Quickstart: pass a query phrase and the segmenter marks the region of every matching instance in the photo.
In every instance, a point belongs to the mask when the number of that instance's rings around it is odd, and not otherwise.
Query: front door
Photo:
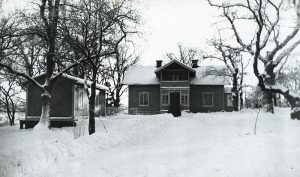
[[[171,91],[170,96],[170,106],[168,112],[173,114],[174,118],[175,117],[181,116],[180,103],[180,93],[178,92],[174,92],[172,93]]]

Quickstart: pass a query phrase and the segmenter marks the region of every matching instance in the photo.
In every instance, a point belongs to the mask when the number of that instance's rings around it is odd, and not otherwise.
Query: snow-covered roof
[[[196,75],[195,77],[191,79],[190,84],[193,85],[226,85],[230,84],[225,77],[221,76],[214,75],[210,75],[202,77],[201,75]]]
[[[83,86],[84,82],[84,79],[69,75],[64,73],[64,74],[61,75],[61,77],[69,79],[74,81],[78,84],[82,84]],[[96,88],[99,89],[104,90],[108,90],[108,87],[105,86],[100,84],[96,84]],[[34,77],[34,79],[35,79],[45,76],[46,73],[43,73],[39,75]],[[88,86],[91,86],[92,83],[93,82],[88,80],[87,83]],[[59,73],[54,73],[54,75],[56,75]],[[23,83],[23,84],[27,83],[27,81]]]
[[[77,84],[84,84],[84,79],[73,76],[66,74],[62,74],[62,77],[65,78],[75,81],[76,81]],[[105,86],[100,84],[96,84],[96,88],[99,89],[104,90],[108,90],[108,87]],[[92,82],[93,81],[87,81],[87,85],[90,86],[91,86]]]
[[[224,89],[224,93],[232,93],[231,89],[233,88],[229,86],[225,86]]]
[[[135,66],[130,69],[130,70],[126,72],[124,77],[123,84],[130,85],[154,85],[159,84],[159,81],[155,73],[157,69],[156,67],[152,66]],[[204,71],[207,67],[200,67],[196,68],[192,68],[196,73],[195,77],[191,79],[190,84],[195,85],[229,85],[230,83],[229,79],[225,77],[221,76],[212,75],[204,76]]]
[[[159,84],[159,81],[154,72],[157,68],[153,66],[135,66],[133,67],[127,71],[124,77],[123,84],[130,85],[154,85]]]

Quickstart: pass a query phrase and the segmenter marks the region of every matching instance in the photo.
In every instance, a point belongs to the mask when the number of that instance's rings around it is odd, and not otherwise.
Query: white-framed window
[[[162,105],[169,105],[169,94],[162,94]]]
[[[203,95],[203,107],[213,107],[213,93],[211,92],[204,92]]]
[[[78,106],[79,108],[83,108],[83,104],[84,98],[83,92],[81,89],[79,92],[78,102]]]
[[[227,95],[227,106],[233,106],[233,99],[232,95]]]
[[[178,74],[172,74],[172,80],[175,81],[180,80],[180,75]]]
[[[182,93],[181,96],[181,105],[184,106],[188,106],[188,94],[186,93]]]
[[[149,92],[139,92],[139,96],[138,94],[139,98],[139,106],[149,106]]]

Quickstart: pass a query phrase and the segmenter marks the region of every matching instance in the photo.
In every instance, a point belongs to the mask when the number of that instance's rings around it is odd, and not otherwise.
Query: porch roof
[[[77,84],[83,85],[84,83],[84,79],[70,75],[64,73],[64,74],[61,75],[62,78],[65,78],[70,80],[75,81],[76,85]],[[108,90],[108,87],[105,86],[100,84],[96,84],[96,88],[100,90]],[[35,76],[34,79],[40,78],[45,76],[46,74],[47,73],[42,73],[42,74]],[[93,82],[88,80],[87,83],[88,86],[90,87],[92,83]],[[29,82],[27,81],[26,81],[22,83],[23,85]],[[57,73],[54,73],[54,75],[57,75]]]

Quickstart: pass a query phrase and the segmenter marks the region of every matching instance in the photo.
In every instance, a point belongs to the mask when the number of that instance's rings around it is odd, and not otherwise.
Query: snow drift
[[[184,113],[180,118],[174,118],[168,114],[150,116],[132,115],[120,115],[103,119],[108,130],[107,134],[103,128],[100,121],[97,121],[96,133],[91,136],[85,135],[74,140],[73,128],[52,129],[48,131],[19,130],[18,127],[0,127],[0,134],[1,141],[0,148],[0,176],[9,177],[21,176],[40,177],[59,176],[63,177],[122,176],[128,177],[141,176],[153,176],[157,177],[176,176],[180,177],[184,176],[235,177],[246,176],[266,177],[270,176],[275,177],[295,177],[300,175],[300,122],[291,120],[288,116],[289,109],[277,109],[275,115],[260,112],[256,136],[253,131],[257,110],[245,110],[240,112],[226,113]]]

